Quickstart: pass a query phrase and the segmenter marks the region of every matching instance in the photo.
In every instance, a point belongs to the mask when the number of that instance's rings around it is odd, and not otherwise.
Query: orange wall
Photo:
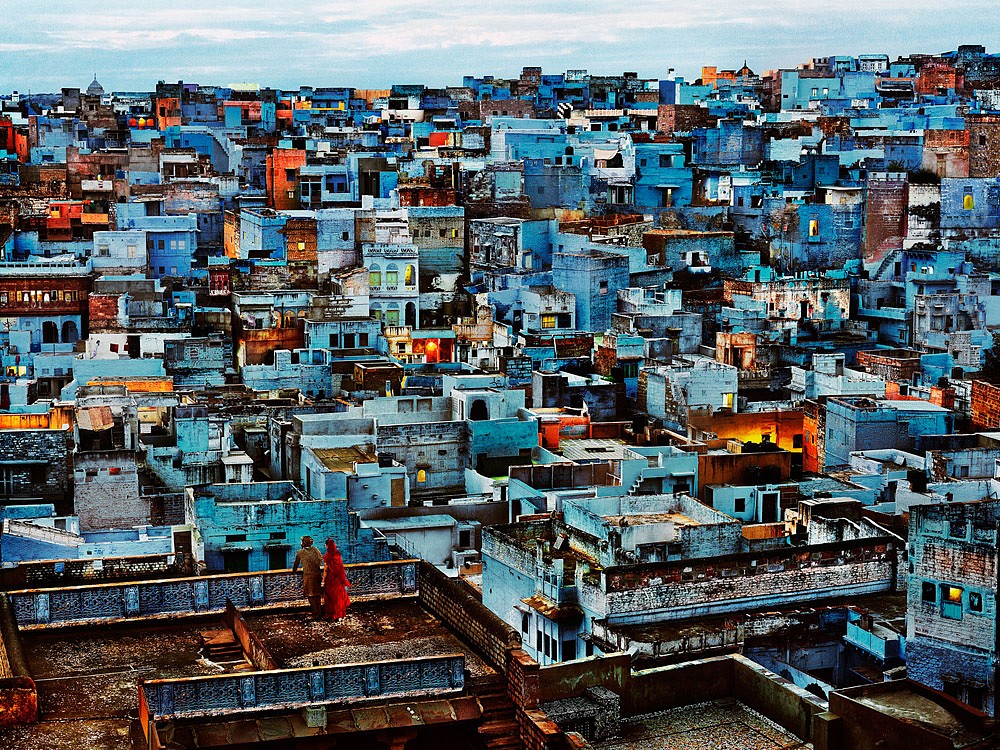
[[[294,210],[299,207],[298,186],[298,169],[306,164],[306,154],[305,150],[289,149],[275,149],[267,158],[266,174],[268,199],[269,205],[277,210]],[[289,180],[287,170],[295,170],[294,180]],[[288,193],[293,193],[291,198]]]
[[[784,450],[798,453],[802,451],[801,442],[798,447],[794,447],[795,435],[803,436],[803,412],[799,409],[779,412],[739,413],[728,416],[714,415],[710,418],[692,418],[688,421],[698,428],[713,432],[721,439],[735,439],[744,442],[760,443],[762,434],[770,434],[770,440]]]

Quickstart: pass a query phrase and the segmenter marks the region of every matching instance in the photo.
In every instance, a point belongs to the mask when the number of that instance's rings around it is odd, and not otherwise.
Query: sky
[[[647,0],[638,2],[514,0],[498,3],[481,0],[355,0],[351,2],[320,0],[105,0],[83,3],[78,0],[0,0],[0,93],[57,91],[64,86],[87,87],[95,72],[106,91],[148,91],[160,80],[222,85],[244,81],[283,89],[301,85],[385,88],[395,83],[424,83],[431,86],[460,85],[462,75],[516,76],[524,65],[541,66],[546,73],[581,68],[606,76],[632,70],[647,78],[665,77],[670,68],[690,80],[698,77],[702,64],[736,69],[746,60],[754,71],[793,66],[814,57],[836,54],[887,53],[892,58],[914,52],[935,53],[954,49],[960,44],[989,44],[1000,38],[1000,23],[983,0],[910,0],[906,3],[874,3],[869,0]]]

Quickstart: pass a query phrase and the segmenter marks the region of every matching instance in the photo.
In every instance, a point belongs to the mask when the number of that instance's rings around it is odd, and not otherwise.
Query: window
[[[342,233],[342,240],[346,241],[349,240],[349,232],[345,231],[343,232]]]
[[[793,436],[793,449],[801,449],[803,445],[803,434],[797,434]]]
[[[819,223],[817,219],[811,219],[809,223],[809,237],[817,237],[819,234]]]
[[[739,513],[745,512],[745,498],[736,498],[734,502],[734,512]]]
[[[297,179],[297,170],[293,168],[285,168],[285,177],[287,182],[295,182]]]
[[[398,272],[394,270],[390,270],[386,272],[386,285],[393,286],[398,284]]]
[[[404,278],[404,284],[407,286],[411,286],[415,284],[415,267],[412,265],[407,265],[405,269]]]
[[[551,329],[556,327],[556,314],[542,314],[542,329]]]
[[[573,640],[564,640],[562,646],[562,660],[567,661],[575,660],[577,648],[575,639]]]
[[[975,206],[975,202],[973,194],[973,190],[971,186],[966,186],[964,193],[963,206],[963,210],[974,210]]]
[[[930,603],[934,603],[937,601],[935,584],[926,581],[922,583],[921,591],[922,601]]]
[[[601,281],[599,287],[599,293],[603,295],[608,293],[609,289],[608,282],[606,281]]]
[[[970,591],[969,596],[969,610],[973,612],[981,613],[983,610],[982,594]]]
[[[381,271],[370,271],[369,276],[369,286],[376,287],[381,285]]]
[[[425,469],[418,469],[416,479],[418,484],[424,484],[427,480],[427,474]]]
[[[953,538],[962,539],[966,538],[967,534],[967,527],[965,521],[952,521],[949,525],[949,536]]]
[[[138,249],[137,245],[127,245],[127,258],[132,259],[138,258]]]
[[[529,630],[529,624],[530,618],[527,613],[521,613],[521,632],[527,634]]]
[[[961,620],[963,612],[962,605],[963,588],[948,584],[941,584],[941,616],[948,619]]]

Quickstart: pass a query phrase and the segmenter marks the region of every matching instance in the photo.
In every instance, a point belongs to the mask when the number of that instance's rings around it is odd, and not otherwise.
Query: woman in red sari
[[[347,579],[341,555],[333,539],[328,539],[326,543],[327,551],[324,557],[325,572],[323,590],[325,596],[324,607],[324,618],[330,620],[339,620],[345,616],[347,607],[350,603],[346,589],[351,585]]]

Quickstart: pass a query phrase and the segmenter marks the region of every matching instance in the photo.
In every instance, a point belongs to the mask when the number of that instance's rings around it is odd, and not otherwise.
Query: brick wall
[[[4,589],[39,588],[49,588],[107,582],[157,579],[191,574],[182,558],[164,554],[128,557],[102,558],[100,568],[93,559],[75,559],[20,562],[16,567],[0,571],[0,583]]]
[[[1000,387],[984,381],[976,380],[972,383],[970,402],[970,406],[973,428],[977,430],[1000,428]]]
[[[134,452],[126,451],[76,453],[74,469],[74,493],[75,507],[82,531],[106,529],[124,529],[150,524],[150,511],[148,499],[140,496],[138,473]]]
[[[509,653],[521,647],[521,635],[487,608],[468,586],[461,582],[450,579],[430,563],[421,560],[418,571],[419,583],[418,587],[420,604],[445,623],[469,643],[495,667],[502,670],[507,666]]]
[[[412,489],[417,491],[458,487],[464,484],[464,470],[468,465],[469,444],[466,424],[462,422],[434,422],[379,426],[377,438],[378,449],[390,454],[398,461],[406,466]],[[426,471],[426,482],[417,483],[417,473],[420,469]]]
[[[958,684],[957,697],[963,700],[973,699],[974,706],[992,712],[996,642],[998,553],[997,542],[997,520],[1000,515],[1000,502],[988,502],[916,507],[910,514],[910,561],[913,569],[908,588],[907,669],[910,678],[936,689],[944,689],[947,683]]]
[[[969,177],[995,177],[1000,176],[1000,116],[992,115],[981,115],[968,118],[967,123],[969,143]]]
[[[62,430],[0,430],[0,464],[11,462],[10,467],[13,479],[13,489],[9,495],[17,497],[40,497],[49,502],[61,502],[66,498],[69,487],[68,450],[69,433]],[[21,463],[26,459],[40,459],[43,463],[28,465]]]
[[[908,185],[905,178],[892,179],[870,178],[868,186],[868,197],[866,221],[865,261],[870,262],[878,262],[888,253],[902,247],[902,240],[906,233],[907,219]]]

